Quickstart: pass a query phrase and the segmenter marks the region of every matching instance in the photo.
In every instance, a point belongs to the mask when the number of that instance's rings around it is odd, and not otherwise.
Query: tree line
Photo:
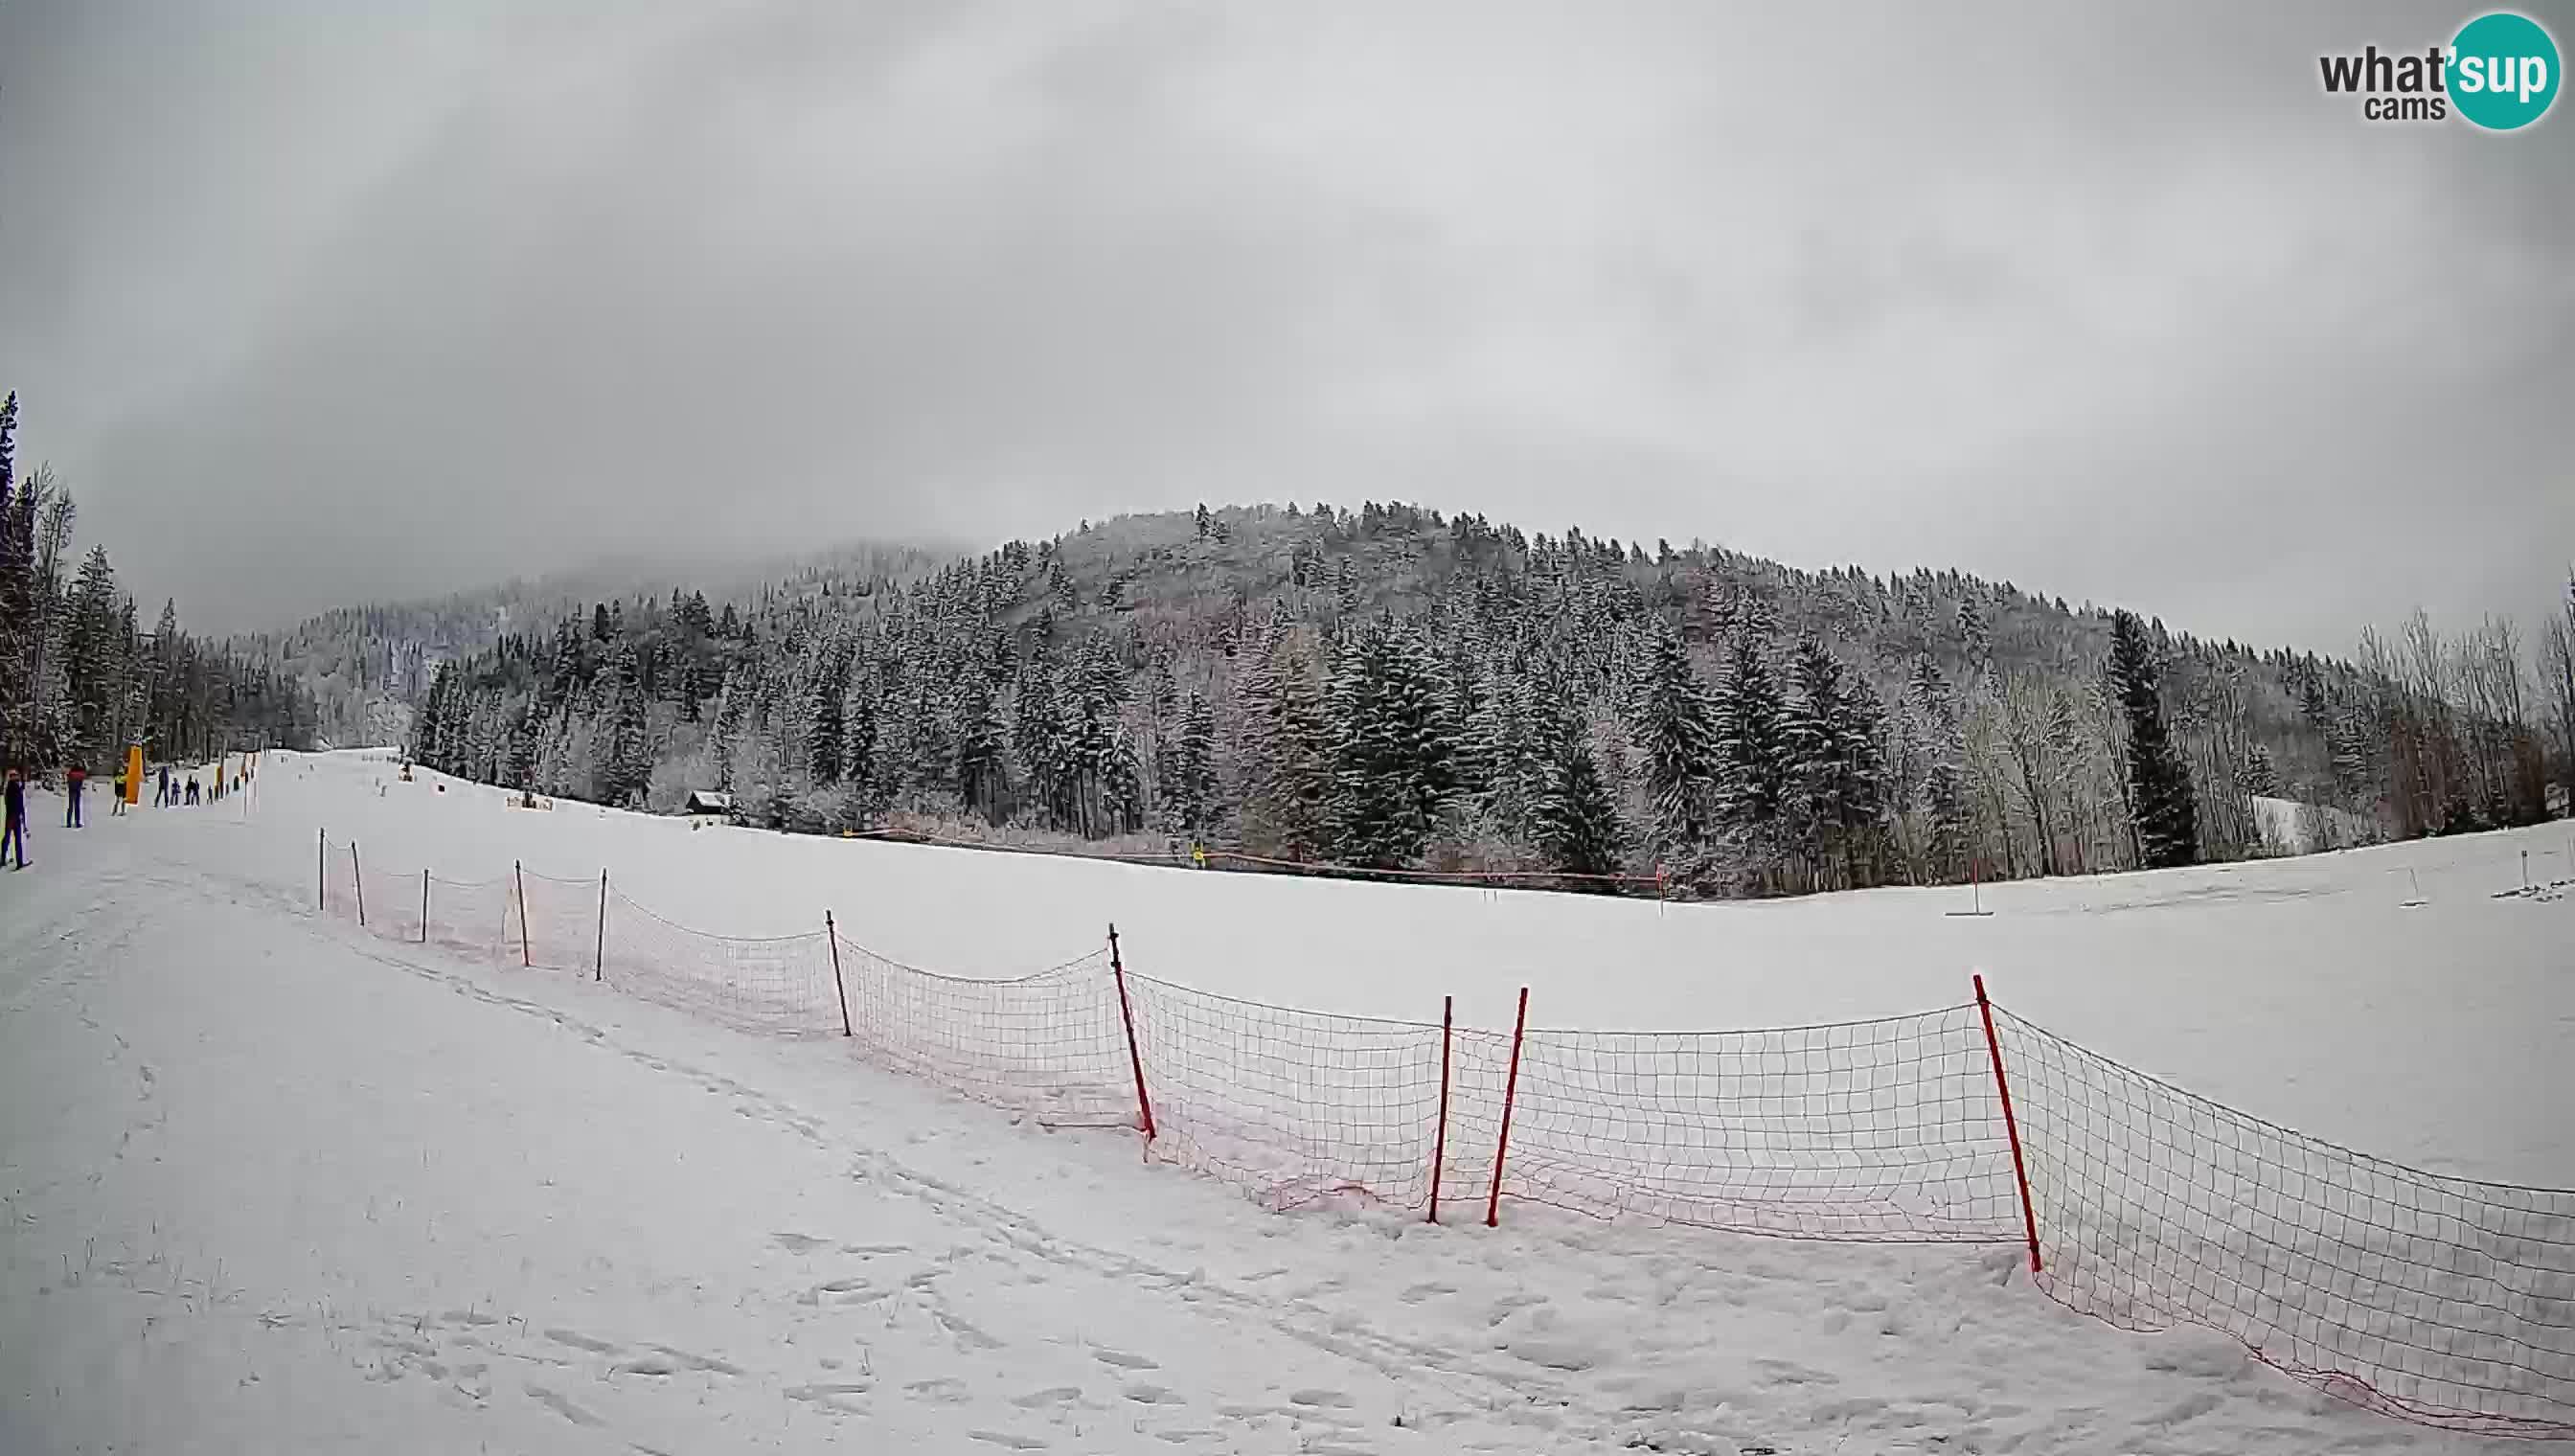
[[[140,630],[135,603],[120,587],[104,547],[94,546],[74,564],[75,500],[47,466],[38,465],[21,480],[16,471],[17,395],[0,402],[0,762],[38,772],[71,766],[107,773],[122,765],[128,744],[141,744],[154,759],[210,757],[221,750],[270,744],[301,746],[310,738],[311,711],[296,681],[181,631],[173,603],[166,601],[151,632]]]
[[[797,578],[716,608],[698,591],[613,601],[439,664],[418,707],[408,745],[433,768],[553,794],[670,811],[694,788],[731,792],[748,820],[808,832],[916,827],[1128,850],[1176,839],[1268,858],[1380,869],[1534,871],[1702,894],[1754,894],[2178,864],[2257,853],[2280,834],[2261,801],[2298,800],[2309,845],[2528,821],[2550,811],[2549,779],[2575,773],[2575,704],[2541,652],[2535,678],[2494,627],[2450,643],[2422,628],[2351,663],[2196,640],[2130,614],[2052,601],[1954,573],[1798,572],[1720,549],[1543,536],[1401,504],[1276,506],[1129,518],[935,567]]]

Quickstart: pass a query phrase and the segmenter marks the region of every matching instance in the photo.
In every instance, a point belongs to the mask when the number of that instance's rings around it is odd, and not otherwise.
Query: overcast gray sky
[[[2419,602],[2448,620],[2541,610],[2575,557],[2575,101],[2525,135],[2368,122],[2317,84],[2320,50],[2424,49],[2474,12],[2426,7],[1569,4],[567,3],[0,3],[0,384],[23,394],[22,458],[51,460],[133,586],[210,628],[264,627],[339,603],[432,593],[623,552],[802,548],[860,535],[1045,536],[1090,516],[1220,501],[1408,499],[1547,529],[1716,541],[1804,566],[1961,567],[2054,595],[2131,605],[2202,632],[2334,650]],[[2534,11],[2575,54],[2575,4]]]

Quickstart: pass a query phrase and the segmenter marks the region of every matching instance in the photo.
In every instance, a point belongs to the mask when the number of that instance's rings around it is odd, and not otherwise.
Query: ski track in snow
[[[1140,1161],[1132,1135],[1052,1133],[858,1064],[827,1040],[770,1041],[702,1023],[580,978],[467,964],[297,913],[291,892],[240,874],[232,846],[256,835],[310,835],[309,822],[193,823],[180,811],[52,837],[43,868],[0,884],[0,1451],[294,1449],[633,1451],[808,1450],[866,1440],[917,1451],[1547,1452],[1632,1449],[1681,1453],[2469,1451],[2489,1444],[2376,1418],[2279,1378],[2215,1335],[2130,1336],[2068,1314],[2027,1288],[2016,1249],[1859,1247],[1596,1225],[1518,1209],[1499,1231],[1351,1210],[1276,1215],[1214,1183]],[[321,782],[366,782],[354,759],[285,759]]]

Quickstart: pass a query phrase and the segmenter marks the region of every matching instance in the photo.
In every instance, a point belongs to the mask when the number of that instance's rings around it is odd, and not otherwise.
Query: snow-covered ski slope
[[[1092,953],[1115,918],[1131,968],[1212,991],[1342,1012],[1435,1020],[1445,993],[1469,1026],[1508,1028],[1511,990],[1532,986],[1532,1022],[1560,1027],[1772,1025],[1894,1013],[1958,1002],[1971,966],[2031,1022],[2261,1116],[2422,1166],[2526,1183],[2572,1182],[2564,1037],[2575,1021],[2575,905],[2493,892],[2568,877],[2563,828],[2218,869],[1987,890],[1980,918],[1951,890],[1691,907],[1278,879],[710,830],[564,804],[543,813],[358,755],[270,759],[252,796],[50,833],[40,805],[37,867],[0,883],[0,1055],[9,1211],[0,1332],[0,1449],[797,1449],[865,1438],[912,1450],[2467,1450],[2484,1442],[2390,1422],[2286,1381],[2214,1334],[2125,1335],[2039,1298],[2014,1247],[1854,1247],[1576,1220],[1507,1203],[1498,1231],[1344,1208],[1279,1217],[1217,1182],[1138,1160],[1132,1133],[1049,1133],[851,1057],[837,1039],[758,1036],[567,974],[523,971],[310,916],[319,828],[358,845],[370,871],[501,881],[511,865],[614,889],[673,921],[743,935],[808,934],[829,905],[847,937],[904,962],[972,975],[1026,972]]]

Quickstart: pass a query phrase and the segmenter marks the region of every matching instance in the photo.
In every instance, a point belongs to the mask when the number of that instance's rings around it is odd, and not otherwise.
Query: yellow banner
[[[144,753],[140,745],[130,745],[126,759],[125,802],[130,805],[138,804],[144,773]]]

